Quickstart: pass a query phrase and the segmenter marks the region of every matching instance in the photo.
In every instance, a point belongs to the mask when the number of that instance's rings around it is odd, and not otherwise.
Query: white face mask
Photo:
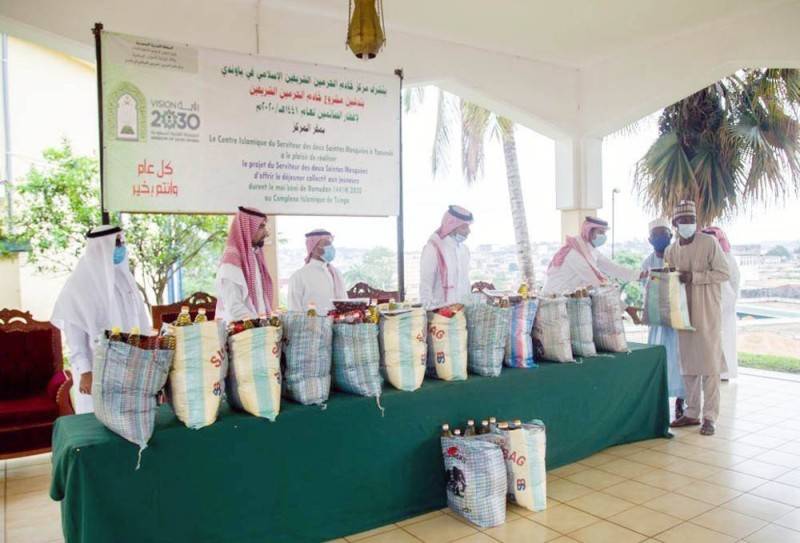
[[[455,241],[459,244],[463,243],[466,239],[466,236],[462,234],[458,233],[454,233],[452,236]]]
[[[678,234],[684,239],[688,239],[695,235],[697,225],[694,223],[690,224],[678,224]]]

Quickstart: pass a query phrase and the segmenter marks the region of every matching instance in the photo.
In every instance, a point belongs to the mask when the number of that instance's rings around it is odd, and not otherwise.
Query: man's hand
[[[92,380],[92,371],[81,374],[79,384],[79,392],[85,394],[91,394]]]
[[[639,280],[644,280],[649,278],[649,271],[645,270],[640,273]]]
[[[692,281],[692,272],[686,271],[684,271],[679,273],[679,278],[680,282],[686,284],[690,284]]]
[[[631,306],[628,306],[625,311],[631,318],[634,324],[639,325],[643,324],[640,317],[639,318],[639,313],[642,309]]]

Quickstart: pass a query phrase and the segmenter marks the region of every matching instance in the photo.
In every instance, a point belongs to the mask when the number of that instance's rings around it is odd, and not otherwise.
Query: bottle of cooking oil
[[[131,329],[128,335],[128,343],[132,346],[139,347],[141,343],[141,336],[140,329],[137,325],[131,328]]]
[[[192,323],[190,312],[188,306],[182,306],[181,311],[175,322],[175,326],[184,326],[191,325]]]

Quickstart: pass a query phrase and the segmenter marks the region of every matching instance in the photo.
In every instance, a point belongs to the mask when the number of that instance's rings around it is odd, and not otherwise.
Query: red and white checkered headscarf
[[[447,263],[445,256],[445,251],[442,241],[462,225],[468,225],[472,224],[474,219],[472,213],[463,207],[451,205],[444,214],[439,228],[430,236],[429,241],[436,251],[438,263],[438,271],[440,280],[445,296],[445,301],[449,303],[454,300],[453,293],[456,287],[450,284],[449,279]]]
[[[435,231],[442,240],[462,225],[468,225],[473,223],[473,216],[471,212],[460,206],[451,205],[444,214],[441,221],[440,228]]]
[[[724,231],[718,227],[711,226],[703,229],[703,233],[711,235],[715,237],[725,253],[730,253],[731,249],[730,243]]]
[[[266,215],[252,208],[239,207],[239,210],[231,224],[228,239],[222,258],[222,263],[230,264],[241,269],[246,281],[249,296],[253,306],[257,308],[255,283],[256,277],[256,265],[260,273],[264,298],[264,303],[267,313],[271,312],[271,302],[273,294],[273,284],[264,259],[263,250],[253,250],[252,240],[261,225],[266,219]]]
[[[596,229],[608,229],[608,223],[601,219],[587,216],[582,224],[581,228],[580,237],[567,236],[565,243],[554,256],[549,265],[548,270],[561,267],[565,261],[568,254],[573,250],[582,256],[596,277],[601,281],[605,280],[605,275],[598,269],[593,257],[591,255],[591,241],[592,231]]]

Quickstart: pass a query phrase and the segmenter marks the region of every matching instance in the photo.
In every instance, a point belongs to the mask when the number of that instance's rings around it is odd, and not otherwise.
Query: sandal
[[[696,419],[685,416],[684,415],[670,424],[670,427],[675,428],[690,426],[696,426],[701,424],[699,419]]]
[[[704,418],[702,426],[700,430],[700,434],[706,436],[713,436],[715,433],[715,427],[714,422]]]
[[[684,400],[681,398],[676,398],[675,405],[675,420],[677,420],[683,417],[684,415]]]

